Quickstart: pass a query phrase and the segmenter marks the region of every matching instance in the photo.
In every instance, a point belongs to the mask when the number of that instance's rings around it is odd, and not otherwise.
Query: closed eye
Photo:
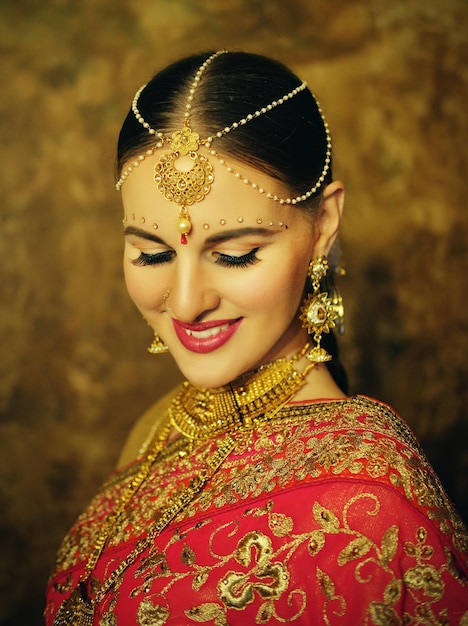
[[[150,254],[149,253],[141,252],[138,258],[131,260],[131,263],[136,266],[149,266],[167,263],[171,261],[174,257],[176,253],[172,250],[168,250],[163,252]]]
[[[223,267],[234,268],[245,268],[251,265],[256,264],[259,260],[256,255],[260,247],[257,247],[245,254],[240,256],[229,255],[217,252],[213,253],[216,258],[216,264]]]

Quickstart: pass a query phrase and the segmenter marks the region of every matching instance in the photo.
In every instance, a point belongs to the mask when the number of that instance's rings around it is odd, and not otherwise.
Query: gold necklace
[[[300,374],[295,368],[291,359],[282,358],[241,376],[227,386],[211,389],[196,388],[186,381],[182,389],[169,408],[169,417],[172,424],[180,433],[191,440],[197,440],[214,437],[241,427],[252,428],[253,422],[262,416],[270,412],[280,405],[304,384],[304,374]]]
[[[92,626],[96,607],[122,574],[170,523],[201,491],[232,451],[255,427],[259,422],[272,420],[305,383],[305,376],[310,367],[301,373],[295,369],[293,362],[303,356],[309,346],[307,346],[291,359],[282,358],[241,376],[228,386],[216,389],[197,389],[186,382],[169,409],[169,414],[155,434],[150,450],[136,475],[126,488],[113,514],[108,517],[99,534],[77,586],[69,598],[62,603],[54,619],[54,626]],[[102,584],[93,601],[89,596],[89,583],[91,575],[114,529],[134,495],[148,477],[154,463],[165,446],[170,433],[174,426],[190,441],[211,438],[229,432],[219,444],[216,450],[205,458],[203,467],[184,492],[180,493],[163,509],[156,522],[150,527],[146,536],[138,541],[135,547]]]

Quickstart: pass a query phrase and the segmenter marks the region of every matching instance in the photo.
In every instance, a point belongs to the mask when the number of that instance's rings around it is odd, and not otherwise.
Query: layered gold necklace
[[[294,366],[294,362],[300,359],[308,349],[306,347],[291,359],[281,358],[243,375],[225,387],[213,389],[201,389],[185,383],[169,408],[168,415],[156,432],[138,472],[125,489],[112,514],[108,516],[87,559],[84,569],[77,586],[69,598],[62,603],[54,620],[54,626],[92,626],[95,609],[127,568],[133,564],[144,550],[151,546],[156,538],[166,527],[202,490],[235,447],[248,438],[260,422],[272,420],[305,383],[305,377],[311,366],[301,373]],[[156,521],[149,526],[146,536],[138,541],[135,547],[101,585],[93,599],[89,593],[91,576],[104,549],[123,516],[130,501],[149,475],[154,464],[165,447],[173,427],[177,429],[186,440],[190,448],[193,442],[219,438],[216,450],[205,455],[204,465],[184,491],[178,493],[159,514]]]

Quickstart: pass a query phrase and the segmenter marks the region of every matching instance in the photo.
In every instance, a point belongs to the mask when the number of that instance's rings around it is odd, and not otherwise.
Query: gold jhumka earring
[[[307,328],[309,334],[313,334],[313,338],[315,345],[306,356],[312,363],[321,363],[329,361],[333,358],[321,345],[321,339],[322,333],[329,333],[331,329],[335,327],[335,321],[339,315],[335,300],[329,297],[327,292],[320,292],[320,284],[327,274],[329,268],[328,259],[322,256],[310,262],[308,271],[308,275],[312,282],[313,293],[308,296],[301,309],[300,319],[303,323],[303,327]]]
[[[155,355],[160,354],[167,353],[169,350],[168,346],[164,344],[164,343],[155,331],[154,338],[151,344],[147,349],[149,353]]]
[[[306,193],[292,198],[283,198],[271,193],[234,170],[212,147],[213,142],[291,99],[307,87],[307,83],[303,82],[283,96],[204,139],[191,129],[190,114],[195,92],[205,70],[215,58],[229,51],[221,50],[208,57],[196,73],[190,88],[184,114],[185,119],[181,130],[173,133],[170,137],[151,127],[141,114],[138,107],[138,101],[146,85],[142,86],[135,95],[132,104],[132,110],[137,120],[156,140],[155,146],[137,157],[122,173],[115,189],[120,190],[127,177],[145,160],[166,144],[170,144],[171,152],[162,154],[154,167],[154,174],[153,178],[158,190],[164,197],[180,206],[177,228],[180,233],[182,244],[186,244],[192,225],[187,207],[203,200],[210,190],[214,179],[213,168],[207,156],[198,152],[201,146],[231,173],[242,182],[268,198],[281,204],[294,204],[304,201],[314,194],[322,185],[330,167],[331,157],[331,139],[328,126],[323,116],[319,103],[315,100],[324,125],[327,144],[323,169],[318,179]]]

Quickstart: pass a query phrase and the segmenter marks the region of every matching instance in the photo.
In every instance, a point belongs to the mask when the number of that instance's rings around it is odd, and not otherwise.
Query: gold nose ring
[[[167,303],[167,301],[172,291],[172,288],[168,288],[163,297],[163,302],[166,309],[167,310],[172,310],[170,306]]]

